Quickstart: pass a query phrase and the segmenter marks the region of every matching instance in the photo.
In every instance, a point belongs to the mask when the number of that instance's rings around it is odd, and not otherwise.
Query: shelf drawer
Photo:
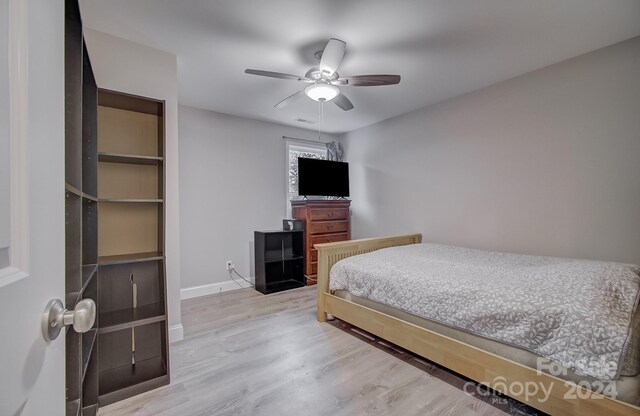
[[[309,210],[309,216],[311,221],[326,220],[347,220],[349,215],[349,208],[316,208]]]
[[[316,222],[311,222],[309,228],[310,234],[319,234],[338,233],[347,232],[348,228],[348,221],[318,221]]]
[[[317,244],[329,243],[333,242],[344,241],[348,240],[347,233],[340,233],[336,234],[327,234],[312,236],[310,239],[311,247],[313,247]]]

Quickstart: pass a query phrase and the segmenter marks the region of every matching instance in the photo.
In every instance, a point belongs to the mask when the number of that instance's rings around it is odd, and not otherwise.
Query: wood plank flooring
[[[359,333],[340,321],[320,324],[315,319],[316,287],[307,287],[265,296],[251,289],[243,289],[181,302],[185,339],[171,345],[171,385],[101,408],[99,416],[146,415],[163,416],[246,415],[282,416],[293,415],[400,415],[495,416],[519,413],[498,397],[471,397],[462,390],[466,380],[369,335]]]

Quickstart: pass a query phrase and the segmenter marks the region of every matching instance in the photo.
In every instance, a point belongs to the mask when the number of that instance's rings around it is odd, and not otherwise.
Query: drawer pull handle
[[[330,212],[326,215],[328,215],[328,217],[333,217],[334,213],[332,212]]]
[[[327,229],[332,230],[333,229],[333,225],[329,225],[328,224]]]

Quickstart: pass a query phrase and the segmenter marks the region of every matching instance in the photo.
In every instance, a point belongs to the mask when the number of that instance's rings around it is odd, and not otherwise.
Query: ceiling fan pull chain
[[[322,103],[320,100],[318,103],[319,107],[318,108],[318,142],[322,141],[321,140],[321,135],[322,115]]]
[[[320,101],[320,116],[319,129],[318,140],[321,141],[321,132],[323,127],[324,113],[324,101]]]

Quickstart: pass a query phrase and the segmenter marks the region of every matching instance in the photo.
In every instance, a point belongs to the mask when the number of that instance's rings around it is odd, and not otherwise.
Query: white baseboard
[[[249,287],[251,285],[239,279],[235,281],[231,280],[204,285],[180,289],[180,296],[181,300],[189,299],[235,290],[242,288]]]
[[[169,342],[172,343],[177,342],[183,340],[184,336],[184,329],[182,324],[176,324],[178,325],[173,325],[169,327]]]

